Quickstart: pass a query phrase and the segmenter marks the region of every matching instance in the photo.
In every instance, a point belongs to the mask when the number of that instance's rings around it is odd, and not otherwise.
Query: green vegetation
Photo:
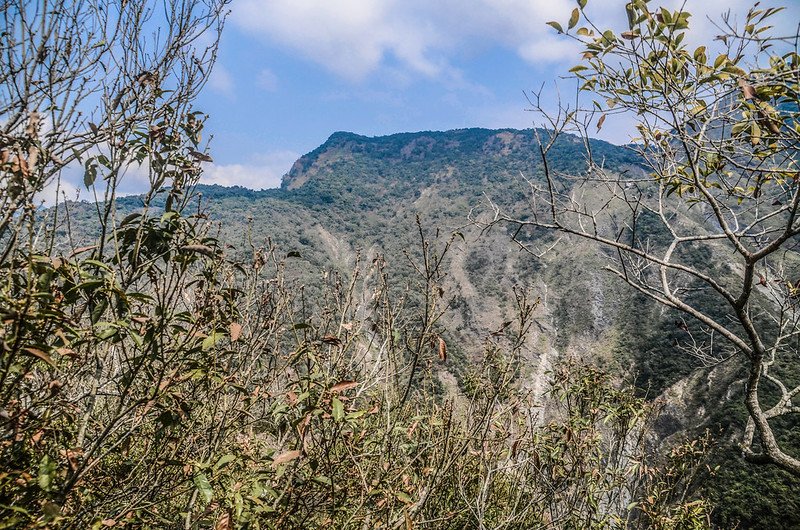
[[[1,293],[4,318],[4,471],[0,481],[4,524],[9,527],[209,527],[292,528],[414,525],[441,528],[504,524],[517,529],[554,524],[576,528],[705,526],[708,503],[684,497],[705,453],[702,445],[680,445],[666,458],[655,457],[646,439],[657,412],[627,389],[618,390],[607,375],[584,364],[565,365],[554,373],[548,393],[554,404],[549,418],[537,417],[537,395],[520,386],[520,357],[535,305],[519,294],[516,319],[485,344],[483,361],[463,370],[464,390],[442,395],[441,368],[448,364],[448,345],[442,338],[444,260],[455,238],[440,244],[419,227],[420,253],[408,253],[414,271],[398,295],[382,258],[363,266],[358,260],[348,274],[328,269],[312,290],[293,279],[295,258],[270,247],[250,246],[245,259],[212,236],[207,213],[195,209],[191,185],[182,206],[170,206],[171,187],[163,202],[146,197],[135,213],[116,210],[131,199],[99,206],[118,220],[93,246],[40,255],[34,245],[10,248],[9,282]],[[57,211],[31,212],[47,223]],[[136,146],[161,147],[149,141]]]
[[[192,100],[214,60],[215,39],[207,50],[189,46],[201,35],[219,36],[226,2],[187,2],[175,40],[132,57],[119,52],[141,37],[143,6],[125,1],[116,14],[80,7],[16,13],[15,24],[53,24],[43,44],[84,61],[38,63],[26,40],[8,41],[20,70],[0,73],[0,184],[0,462],[0,528],[453,528],[676,528],[796,526],[796,478],[740,460],[729,440],[747,429],[743,396],[748,362],[695,340],[708,328],[598,272],[616,253],[598,252],[574,232],[563,237],[543,228],[527,194],[549,182],[564,192],[580,188],[588,209],[602,208],[598,236],[610,234],[639,254],[665,252],[673,242],[673,230],[711,230],[700,208],[677,207],[678,223],[646,201],[660,195],[654,186],[626,186],[649,170],[645,159],[634,151],[589,139],[590,157],[577,137],[545,130],[479,129],[398,134],[374,139],[341,132],[298,161],[278,191],[198,185],[203,163],[210,159],[202,143],[204,115],[192,108]],[[698,239],[672,253],[677,261],[701,275],[735,285],[742,273],[719,246]],[[85,168],[85,185],[98,201],[37,208],[37,196],[76,160]],[[722,294],[695,278],[677,288],[682,300],[718,323],[738,318]],[[119,34],[91,35],[74,50],[66,29],[91,16],[118,17]],[[626,190],[640,191],[641,207],[613,204],[617,188],[574,181],[601,159],[603,172]],[[683,15],[659,13],[672,22],[639,20],[675,54]],[[147,171],[151,188],[140,197],[116,197],[119,182],[129,170]],[[700,188],[687,172],[658,182],[686,201]],[[772,420],[781,448],[800,447],[791,416]],[[767,292],[758,291],[750,299],[754,327],[768,330]],[[779,381],[795,381],[797,366],[782,361],[769,368]],[[733,190],[744,217],[748,204],[768,199]],[[621,41],[604,35],[596,57],[615,52]],[[63,112],[45,135],[39,113]],[[792,250],[783,256],[787,279],[800,264]],[[764,404],[782,399],[777,383],[761,392]],[[75,90],[68,80],[80,74],[98,82]],[[95,121],[66,119],[89,106]],[[47,81],[53,91],[16,90]],[[546,143],[547,168],[538,154],[540,140]],[[762,160],[771,162],[777,148],[770,146]],[[748,322],[724,326],[739,334]],[[750,128],[744,144],[758,146]],[[631,4],[643,17],[647,2]],[[502,211],[506,224],[490,223]]]
[[[632,0],[625,5],[628,27],[621,33],[597,25],[586,10],[587,0],[579,0],[567,23],[549,22],[555,30],[573,39],[583,50],[583,62],[570,70],[584,98],[574,107],[567,104],[548,114],[535,93],[531,100],[550,130],[538,134],[546,184],[531,187],[531,210],[526,217],[496,208],[492,223],[551,230],[601,245],[615,263],[605,267],[636,292],[659,304],[674,324],[628,332],[625,345],[637,349],[642,375],[660,391],[690,375],[691,365],[668,355],[665,339],[705,365],[711,394],[727,396],[707,402],[713,422],[744,416],[745,424],[725,431],[727,436],[738,436],[740,453],[752,464],[777,466],[796,480],[800,475],[796,396],[800,393],[797,356],[798,313],[796,277],[799,193],[797,164],[799,91],[797,36],[778,34],[771,24],[783,9],[755,4],[739,22],[730,12],[717,23],[721,35],[703,45],[690,44],[691,13],[658,6],[648,0]],[[627,175],[597,163],[587,148],[588,165],[568,179],[548,163],[559,159],[555,147],[563,133],[570,131],[585,136],[592,124],[599,130],[609,116],[626,115],[634,118],[640,136],[630,148],[641,155],[645,175]],[[756,490],[773,493],[758,500],[761,506],[780,506],[776,499],[788,494],[776,481],[763,489],[755,485],[770,472],[751,476],[739,462],[729,467],[725,483],[747,498]],[[780,526],[797,524],[763,510],[741,522],[748,526]],[[742,498],[720,509],[720,520],[730,525],[748,511]],[[731,387],[745,410],[727,407]],[[716,457],[732,456],[733,451],[721,450]],[[681,334],[692,342],[680,348]],[[602,200],[587,191],[601,190]]]
[[[468,389],[470,365],[483,360],[483,342],[504,322],[515,318],[513,287],[547,299],[538,307],[527,349],[537,356],[547,347],[541,339],[548,336],[562,355],[585,355],[616,373],[626,373],[637,386],[639,394],[654,399],[671,385],[694,377],[703,363],[684,352],[692,344],[690,332],[703,329],[674,311],[663,311],[643,297],[626,292],[620,284],[598,272],[604,261],[590,247],[574,240],[569,248],[558,246],[539,259],[509,247],[507,241],[517,230],[495,230],[479,238],[473,227],[461,226],[465,210],[484,201],[481,186],[462,182],[459,169],[446,172],[444,161],[432,157],[416,164],[418,173],[441,175],[421,190],[411,187],[399,192],[390,182],[408,177],[404,166],[392,161],[403,156],[386,148],[351,145],[353,150],[381,152],[380,158],[367,162],[382,179],[351,179],[350,175],[367,175],[365,160],[355,160],[340,151],[338,169],[316,172],[298,189],[254,191],[197,186],[213,235],[225,244],[226,259],[251,260],[253,248],[274,246],[288,278],[305,285],[306,304],[321,295],[323,270],[350,275],[358,254],[365,263],[380,255],[389,265],[389,288],[395,296],[405,296],[415,308],[425,288],[408,289],[408,279],[416,275],[409,259],[420,259],[416,214],[434,220],[447,231],[458,229],[467,237],[466,245],[458,235],[442,264],[445,298],[439,332],[448,343],[448,363],[440,368],[454,375],[461,389]],[[671,411],[654,422],[654,432],[661,436],[699,435],[706,426],[722,441],[741,433],[744,410],[733,406],[742,388],[735,383],[740,373],[725,372],[720,380],[731,386],[731,392],[705,392],[702,386],[687,395],[686,416]],[[747,493],[739,487],[716,488],[730,473],[701,477],[695,485],[715,502],[712,516],[719,525],[747,524]],[[303,188],[314,179],[320,179],[315,188],[348,186],[352,189],[325,209],[306,202]],[[455,168],[470,167],[475,174],[494,172],[497,163],[484,158],[482,146],[477,154],[464,151],[462,160],[454,159]],[[745,465],[732,467],[714,456],[711,465],[740,470],[739,482],[746,476],[754,488],[768,487],[768,474],[752,474]],[[789,527],[793,517],[782,514],[780,506],[792,500],[788,488],[761,502]],[[360,212],[354,210],[351,196],[365,196],[389,189],[382,204]],[[72,225],[90,226],[92,208],[85,204],[71,204]],[[726,269],[712,256],[689,251],[686,257],[723,275]],[[528,243],[548,248],[558,239],[544,232],[517,233]],[[526,357],[521,367],[522,384],[532,378],[538,357]],[[141,197],[119,199],[120,216],[141,205]],[[453,389],[434,377],[430,389],[438,400]],[[585,353],[579,347],[583,342],[612,350],[600,362],[597,350]],[[520,179],[508,174],[503,184],[510,194],[524,186]],[[702,289],[692,296],[708,298],[707,307],[722,305]],[[395,142],[395,138],[361,138],[360,142],[372,144]],[[722,443],[719,453],[734,457],[738,450]],[[530,167],[525,172],[535,171],[535,159],[523,153]],[[490,142],[494,135],[480,129],[476,133]],[[431,133],[417,133],[404,136],[409,141]],[[596,307],[597,313],[586,319],[587,307]],[[514,132],[530,141],[532,131]],[[651,226],[642,221],[642,234],[647,234]],[[439,133],[440,141],[449,141],[449,133]],[[456,195],[461,190],[458,203],[445,198]],[[451,134],[457,137],[471,132],[457,131]],[[720,497],[713,492],[734,492]],[[522,210],[525,202],[513,205]],[[566,259],[570,267],[559,266]]]
[[[380,255],[389,265],[389,289],[417,308],[425,288],[408,289],[408,280],[417,274],[411,263],[421,257],[416,215],[421,215],[425,223],[464,233],[467,243],[457,236],[442,264],[445,297],[439,331],[448,343],[448,363],[441,369],[454,375],[460,388],[467,389],[470,366],[482,362],[486,337],[515,316],[514,288],[543,298],[534,318],[534,331],[527,343],[520,375],[523,384],[536,376],[532,370],[550,340],[562,355],[585,355],[614,372],[627,374],[637,385],[639,394],[653,399],[673,384],[692,378],[702,363],[684,352],[692,344],[689,332],[703,329],[674,311],[664,312],[645,298],[626,292],[619,283],[599,272],[604,258],[587,245],[573,239],[569,247],[557,246],[539,259],[509,247],[507,241],[517,230],[494,230],[480,237],[472,226],[463,226],[464,212],[485,202],[478,175],[503,174],[491,196],[511,197],[507,201],[522,212],[525,184],[517,175],[502,172],[481,143],[476,154],[465,151],[448,162],[432,157],[416,162],[415,173],[437,176],[422,188],[393,186],[392,182],[412,177],[407,167],[394,161],[402,158],[403,145],[393,136],[382,138],[355,137],[364,145],[349,144],[352,151],[381,153],[374,159],[353,157],[334,142],[338,163],[336,170],[308,165],[309,179],[299,188],[261,191],[202,186],[196,188],[214,236],[225,243],[225,258],[238,261],[252,260],[253,248],[275,248],[288,278],[303,285],[307,304],[321,295],[323,271],[350,274],[358,254],[365,263]],[[653,424],[659,436],[699,435],[706,425],[721,440],[729,439],[742,427],[743,409],[732,406],[742,388],[735,383],[738,375],[726,372],[721,379],[731,385],[732,392],[708,393],[698,388],[686,397],[686,416],[670,412]],[[695,484],[716,501],[713,516],[718,523],[748,522],[744,490],[733,488],[734,496],[713,496],[718,478],[705,476]],[[522,152],[507,153],[527,175],[538,170],[529,150],[533,131],[515,131]],[[308,198],[310,194],[302,189],[316,180],[317,191],[330,185],[339,198],[324,209]],[[468,130],[437,134],[438,141],[454,143],[457,138],[474,134],[490,143],[502,131]],[[530,245],[549,248],[558,240],[546,232],[524,230],[516,235]],[[86,204],[70,204],[72,226],[91,226],[92,207]],[[722,275],[726,269],[712,256],[689,252],[687,258]],[[354,209],[353,197],[364,197],[383,192],[383,201],[365,210]],[[141,207],[142,198],[130,197],[117,200],[120,216]],[[788,498],[777,495],[763,502],[777,515]],[[643,214],[641,237],[660,226],[658,220]],[[434,378],[430,388],[439,399],[453,389]],[[719,306],[719,302],[702,289],[692,295]],[[408,143],[432,133],[403,134]],[[316,156],[334,158],[326,149],[318,148]],[[287,182],[307,175],[294,172]],[[737,455],[736,448],[726,448],[724,454]],[[601,149],[625,151],[603,143]],[[381,178],[370,178],[367,166]],[[792,517],[780,517],[791,526]],[[76,234],[75,241],[90,242]],[[600,349],[609,349],[600,360]],[[725,463],[713,459],[713,466]]]

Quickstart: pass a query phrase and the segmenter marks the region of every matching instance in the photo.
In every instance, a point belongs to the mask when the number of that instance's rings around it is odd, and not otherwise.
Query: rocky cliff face
[[[647,325],[629,322],[633,294],[601,269],[609,257],[598,247],[549,233],[523,230],[521,235],[535,253],[527,252],[511,241],[515,226],[499,227],[485,233],[468,221],[470,213],[479,217],[488,211],[489,201],[521,217],[529,214],[528,181],[542,177],[533,130],[462,129],[453,131],[409,133],[373,138],[342,132],[334,133],[324,144],[299,159],[284,178],[281,189],[256,193],[251,200],[241,201],[206,190],[215,218],[220,219],[225,237],[234,241],[241,233],[242,219],[252,219],[253,232],[301,254],[295,265],[311,278],[315,271],[328,265],[344,270],[352,266],[358,253],[367,260],[379,254],[385,257],[400,283],[414,275],[410,262],[421,252],[416,220],[418,216],[426,233],[441,245],[458,232],[444,265],[444,289],[451,303],[442,323],[449,335],[456,379],[460,365],[480,355],[487,337],[515,316],[515,292],[525,292],[533,299],[539,299],[527,354],[527,375],[533,388],[540,388],[547,366],[559,357],[571,355],[588,356],[626,376],[637,371],[632,335],[642,336],[666,318],[658,309],[640,300],[636,318],[647,314]],[[556,172],[579,173],[585,165],[580,141],[566,136],[555,147]],[[660,378],[656,389],[649,378],[642,379],[641,386],[656,394],[692,371],[692,363],[676,352],[665,373],[651,366]],[[636,166],[637,160],[629,150],[599,141],[593,144],[594,156],[603,158],[607,167],[624,171]]]
[[[412,261],[422,253],[417,217],[431,244],[441,246],[452,238],[453,244],[443,265],[443,285],[449,304],[444,320],[457,380],[459,367],[481,355],[486,338],[514,317],[516,292],[538,300],[527,356],[530,385],[538,388],[545,370],[538,361],[544,357],[546,365],[558,358],[571,355],[587,356],[629,378],[639,373],[637,383],[653,397],[691,373],[696,364],[675,348],[685,332],[675,327],[673,316],[635,296],[602,268],[612,256],[593,244],[547,232],[524,228],[516,234],[529,248],[524,249],[511,241],[519,226],[496,227],[486,233],[467,219],[489,214],[490,203],[523,219],[530,214],[529,185],[542,177],[534,130],[459,129],[454,131],[405,133],[373,138],[345,132],[334,133],[324,144],[298,159],[284,178],[281,189],[260,191],[204,185],[199,190],[209,209],[209,218],[219,224],[219,237],[237,249],[270,242],[298,257],[292,259],[293,273],[313,284],[323,268],[350,270],[358,256],[367,261],[381,254],[387,261],[398,286],[414,279]],[[582,144],[576,137],[563,136],[552,150],[556,172],[577,175],[586,167]],[[592,141],[593,156],[611,170],[630,171],[639,162],[630,150],[599,141]],[[137,197],[119,199],[122,208],[136,208]],[[76,222],[80,224],[80,208],[76,208]]]

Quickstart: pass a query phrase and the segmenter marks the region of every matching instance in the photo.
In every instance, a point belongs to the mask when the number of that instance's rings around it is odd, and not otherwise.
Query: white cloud
[[[253,189],[274,188],[280,186],[282,176],[287,172],[300,155],[292,151],[274,151],[253,156],[247,164],[214,164],[205,168],[200,183],[209,184],[217,184],[225,186],[241,186]]]
[[[79,161],[73,161],[72,163],[62,168],[58,174],[48,182],[46,186],[37,194],[35,199],[37,203],[41,202],[48,207],[64,200],[84,200],[88,201],[101,200],[105,198],[107,183],[103,177],[103,172],[99,171],[92,187],[87,188],[84,182],[85,169]],[[115,192],[116,196],[138,195],[146,192],[150,187],[150,173],[148,163],[143,164],[133,163],[125,166],[117,173],[116,188]],[[107,146],[95,146],[84,153],[84,160],[100,154],[107,154]]]
[[[214,66],[208,80],[208,85],[209,89],[216,93],[224,96],[228,98],[233,98],[235,95],[235,87],[232,75],[219,61]]]
[[[517,49],[538,42],[549,32],[543,22],[550,17],[569,12],[574,3],[570,0],[482,0],[466,5],[457,0],[375,0],[367,2],[360,0],[297,0],[290,2],[279,0],[242,0],[234,7],[233,22],[258,36],[296,50],[344,78],[360,80],[391,62],[399,63],[407,70],[430,77],[455,75],[449,59],[462,46],[480,46],[497,43]]]
[[[261,70],[257,76],[256,81],[257,86],[269,92],[274,92],[278,90],[278,79],[276,75],[269,69],[266,68]]]
[[[245,164],[203,164],[203,172],[200,182],[206,184],[217,184],[225,186],[241,186],[253,189],[274,188],[280,186],[282,177],[299,157],[298,153],[287,149],[252,155]],[[100,177],[96,182],[96,189],[87,189],[83,183],[84,168],[79,164],[71,164],[63,169],[59,177],[52,179],[44,189],[36,195],[35,202],[49,207],[64,200],[95,200],[95,194],[100,201],[104,198],[105,183]],[[139,195],[150,189],[150,174],[147,164],[139,165],[134,163],[126,167],[124,172],[118,176],[116,196]]]
[[[259,37],[295,50],[342,77],[356,81],[398,62],[406,71],[431,77],[457,77],[458,73],[452,66],[453,58],[464,50],[495,46],[509,48],[530,63],[572,62],[577,58],[575,45],[544,24],[550,20],[566,21],[575,5],[575,0],[474,0],[466,3],[461,0],[292,0],[240,0],[234,7],[233,22]],[[743,13],[752,4],[752,0],[664,0],[662,4],[676,9],[684,4],[694,15],[695,34],[704,41],[717,32],[706,16],[717,19],[723,11]],[[591,0],[588,8],[600,25],[621,26],[625,19],[624,6],[627,0]],[[797,5],[781,21],[788,24],[797,20]]]
[[[51,207],[58,203],[62,203],[65,199],[69,201],[81,199],[81,190],[74,185],[66,178],[56,177],[51,180],[40,192],[35,195],[34,204],[41,204],[46,207]]]
[[[475,126],[493,129],[502,128],[509,128],[526,129],[534,127],[536,118],[531,112],[527,112],[529,105],[526,104],[521,96],[517,103],[488,105],[481,108],[474,109],[470,114],[474,116],[471,120],[475,122]]]
[[[517,52],[519,56],[531,63],[558,61],[576,62],[579,55],[579,46],[575,41],[567,40],[555,40],[545,37],[537,41],[524,44],[518,47]]]

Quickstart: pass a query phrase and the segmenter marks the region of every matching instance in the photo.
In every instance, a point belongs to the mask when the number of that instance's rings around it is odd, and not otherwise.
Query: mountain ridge
[[[545,136],[550,133],[543,129],[487,128],[473,127],[439,131],[434,130],[396,133],[387,135],[368,136],[346,131],[337,131],[331,134],[328,139],[316,148],[300,157],[282,179],[281,189],[295,189],[304,183],[303,176],[310,169],[327,153],[350,154],[363,153],[373,155],[380,154],[400,161],[417,160],[427,155],[440,156],[450,151],[460,155],[480,150],[483,154],[507,156],[514,150],[529,148],[531,154],[536,153],[533,149],[536,145],[535,133]],[[599,139],[591,139],[589,145],[604,152],[624,148]],[[582,140],[575,136],[567,134],[558,139],[560,144],[582,145]],[[626,162],[636,165],[637,159],[631,152],[621,151],[630,156],[624,157]]]

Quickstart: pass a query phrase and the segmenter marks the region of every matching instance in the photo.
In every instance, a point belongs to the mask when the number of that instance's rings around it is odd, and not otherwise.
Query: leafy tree
[[[247,251],[238,254],[219,241],[196,193],[203,162],[210,159],[201,142],[204,116],[191,106],[212,64],[227,1],[9,2],[1,4],[6,24],[0,80],[0,216],[0,528],[183,528],[434,527],[697,527],[706,524],[708,505],[685,496],[705,447],[697,443],[660,460],[646,441],[656,410],[597,370],[577,364],[554,373],[551,392],[556,404],[552,418],[535,418],[536,398],[521,385],[521,355],[534,305],[525,294],[516,293],[517,318],[487,339],[483,362],[469,367],[466,386],[442,396],[439,367],[448,362],[448,344],[440,320],[448,306],[443,290],[443,266],[451,242],[432,241],[418,222],[421,252],[407,252],[415,276],[394,288],[382,257],[355,263],[351,272],[326,271],[308,288],[294,280],[297,252],[284,253],[246,233]],[[69,201],[40,209],[36,196],[78,161],[95,199],[96,231],[91,245],[74,244]],[[114,197],[120,181],[129,171],[146,171],[151,184],[137,208],[123,216]]]
[[[708,364],[741,361],[747,364],[744,399],[749,416],[740,447],[750,461],[774,464],[795,475],[800,475],[800,460],[787,445],[786,437],[797,424],[800,373],[797,362],[800,310],[798,304],[800,173],[798,165],[800,94],[798,34],[779,35],[770,24],[782,9],[753,5],[739,25],[729,13],[717,25],[721,34],[705,45],[695,45],[688,11],[656,7],[648,0],[633,0],[626,5],[628,28],[620,33],[596,26],[585,9],[587,0],[579,0],[567,24],[549,24],[582,45],[584,62],[571,69],[583,97],[576,108],[565,104],[555,113],[544,113],[537,93],[531,99],[549,127],[537,135],[544,167],[544,179],[530,181],[536,207],[528,219],[518,219],[495,208],[495,222],[543,227],[599,242],[617,263],[606,268],[636,290],[659,303],[692,317],[706,332],[705,338],[696,335],[688,352]],[[551,147],[563,132],[575,132],[587,139],[590,129],[600,129],[608,116],[633,116],[640,136],[629,147],[640,155],[640,165],[620,174],[607,171],[588,143],[586,171],[569,175],[553,170]],[[709,311],[709,304],[724,307],[725,311]]]
[[[176,426],[191,413],[188,404],[209,381],[177,381],[172,369],[206,362],[201,334],[215,319],[214,309],[230,302],[230,294],[219,281],[208,281],[196,289],[198,300],[215,299],[195,314],[181,289],[204,277],[215,280],[218,269],[200,266],[204,255],[214,255],[201,218],[182,213],[207,156],[200,144],[204,116],[192,109],[192,103],[213,64],[227,0],[146,2],[111,1],[6,1],[0,5],[4,25],[0,74],[0,446],[0,517],[6,526],[49,526],[66,520],[73,526],[109,525],[168,496],[180,476],[166,463],[184,457],[191,448],[175,443]],[[83,169],[85,186],[94,196],[99,237],[92,246],[79,248],[72,242],[67,202],[41,210],[40,193],[61,186],[61,172],[74,170]],[[114,199],[120,181],[133,171],[147,173],[151,187],[140,213],[117,220]],[[150,204],[157,195],[166,195],[165,211],[153,212]],[[66,225],[67,239],[56,237]]]

